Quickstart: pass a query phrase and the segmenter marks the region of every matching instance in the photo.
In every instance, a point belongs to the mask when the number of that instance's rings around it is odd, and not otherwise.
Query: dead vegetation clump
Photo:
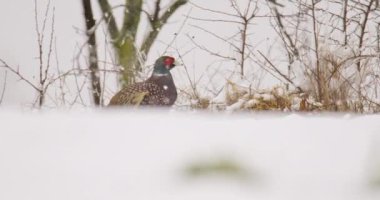
[[[233,111],[288,111],[299,110],[301,101],[297,97],[300,95],[297,93],[293,93],[286,91],[284,87],[277,86],[269,90],[254,90],[240,87],[236,84],[229,82],[227,87],[225,89],[226,106],[226,110]],[[314,103],[309,103],[312,105]]]
[[[220,92],[220,93],[213,98],[199,97],[192,97],[189,108],[198,110],[227,111],[307,111],[322,110],[322,105],[316,102],[311,96],[303,93],[287,91],[284,86],[277,86],[268,90],[253,90],[252,88],[241,86],[228,80],[224,87]]]
[[[359,109],[358,107],[360,104],[354,101],[350,101],[342,98],[342,94],[336,92],[339,90],[330,90],[334,92],[328,94],[332,97],[329,104],[323,103],[318,101],[312,92],[302,92],[289,90],[283,85],[276,86],[271,89],[261,90],[257,90],[239,85],[228,80],[225,86],[217,96],[213,98],[199,97],[193,97],[190,103],[190,109],[200,110],[223,111],[275,111],[286,112],[290,111],[301,112],[324,111],[345,112],[352,112]]]

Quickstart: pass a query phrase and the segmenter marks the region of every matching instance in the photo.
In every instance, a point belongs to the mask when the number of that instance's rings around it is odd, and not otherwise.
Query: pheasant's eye
[[[174,61],[174,58],[170,57],[166,58],[164,61],[165,65],[169,66],[173,65]]]

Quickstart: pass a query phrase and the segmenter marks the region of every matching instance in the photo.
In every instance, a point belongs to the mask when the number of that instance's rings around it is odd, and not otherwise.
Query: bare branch
[[[55,30],[55,7],[53,7],[53,12],[51,26],[51,30],[49,42],[49,46],[47,58],[47,62],[45,67],[45,71],[43,75],[43,78],[41,82],[41,85],[44,85],[48,77],[48,73],[50,68],[50,62],[52,54],[53,48],[53,42]]]
[[[168,19],[175,13],[177,9],[184,5],[189,1],[186,0],[176,0],[170,7],[165,10],[163,15],[157,20],[152,22],[153,26],[152,27],[152,32],[151,30],[147,37],[144,41],[141,47],[141,50],[146,56],[154,42],[158,35],[162,27],[162,26],[166,24]]]
[[[358,47],[360,55],[361,53],[361,47],[362,49],[364,39],[366,32],[367,25],[372,6],[375,1],[376,0],[370,0],[370,1],[366,7],[366,10],[364,12],[364,18],[362,23],[361,24],[361,29],[360,34]],[[357,70],[360,71],[361,69],[361,65],[360,60],[357,64]]]
[[[12,73],[16,75],[22,80],[27,83],[27,84],[33,88],[38,92],[41,92],[41,89],[26,78],[20,73],[18,69],[16,70],[7,64],[4,60],[0,59],[0,62],[4,65],[0,66],[1,67],[5,68],[7,69],[12,72]]]
[[[205,32],[206,33],[207,33],[220,40],[224,42],[226,42],[230,45],[236,50],[240,50],[238,49],[240,48],[231,42],[228,42],[230,41],[228,40],[232,38],[224,38],[218,35],[217,34],[210,31],[206,29],[196,25],[189,25],[192,27],[200,30]],[[236,33],[239,34],[241,33]]]
[[[233,17],[238,17],[237,15],[231,14],[229,13],[216,10],[214,10],[202,7],[192,2],[190,2],[190,4],[197,8],[199,8],[199,9],[213,13],[215,13],[228,16]]]
[[[189,17],[190,19],[195,20],[201,21],[212,22],[218,22],[229,23],[233,23],[241,25],[243,25],[243,22],[231,20],[219,19],[208,19],[193,17]]]
[[[161,0],[156,0],[155,6],[155,10],[153,16],[153,18],[149,20],[152,22],[157,21],[159,19],[159,15],[160,9],[161,11],[160,4]]]
[[[288,82],[294,86],[299,92],[304,92],[301,87],[298,86],[290,79],[284,74],[276,67],[275,66],[264,54],[259,51],[258,52],[274,70],[276,72],[283,78]]]
[[[165,54],[170,47],[172,46],[176,39],[181,33],[183,29],[187,23],[188,20],[191,12],[193,10],[191,9],[190,9],[185,17],[185,19],[178,30],[178,32],[177,30],[173,38],[167,46],[163,53]]]
[[[202,50],[207,52],[212,55],[225,59],[230,60],[237,60],[234,58],[229,56],[225,56],[218,53],[214,52],[199,44],[195,42],[193,38],[189,35],[187,33],[187,36],[193,44]]]
[[[112,8],[108,2],[108,0],[98,0],[99,4],[106,22],[107,22],[108,28],[108,30],[112,39],[112,40],[116,41],[118,38],[120,34],[119,35],[119,30],[117,26],[116,21],[113,15]]]

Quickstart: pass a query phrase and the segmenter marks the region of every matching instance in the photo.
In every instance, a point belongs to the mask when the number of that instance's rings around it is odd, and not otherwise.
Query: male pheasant
[[[128,86],[124,88],[111,98],[109,105],[111,106],[116,105],[139,105],[162,106],[169,106],[173,105],[177,98],[177,94],[176,87],[173,80],[170,70],[175,67],[175,58],[167,56],[163,56],[156,60],[153,72],[150,78],[143,82],[136,83]]]

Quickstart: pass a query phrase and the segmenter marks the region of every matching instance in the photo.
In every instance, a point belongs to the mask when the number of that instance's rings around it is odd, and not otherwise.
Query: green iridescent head
[[[174,68],[176,66],[175,59],[173,57],[167,56],[163,56],[156,60],[154,67],[153,74],[160,74],[164,75],[166,74],[170,74],[170,70]]]

